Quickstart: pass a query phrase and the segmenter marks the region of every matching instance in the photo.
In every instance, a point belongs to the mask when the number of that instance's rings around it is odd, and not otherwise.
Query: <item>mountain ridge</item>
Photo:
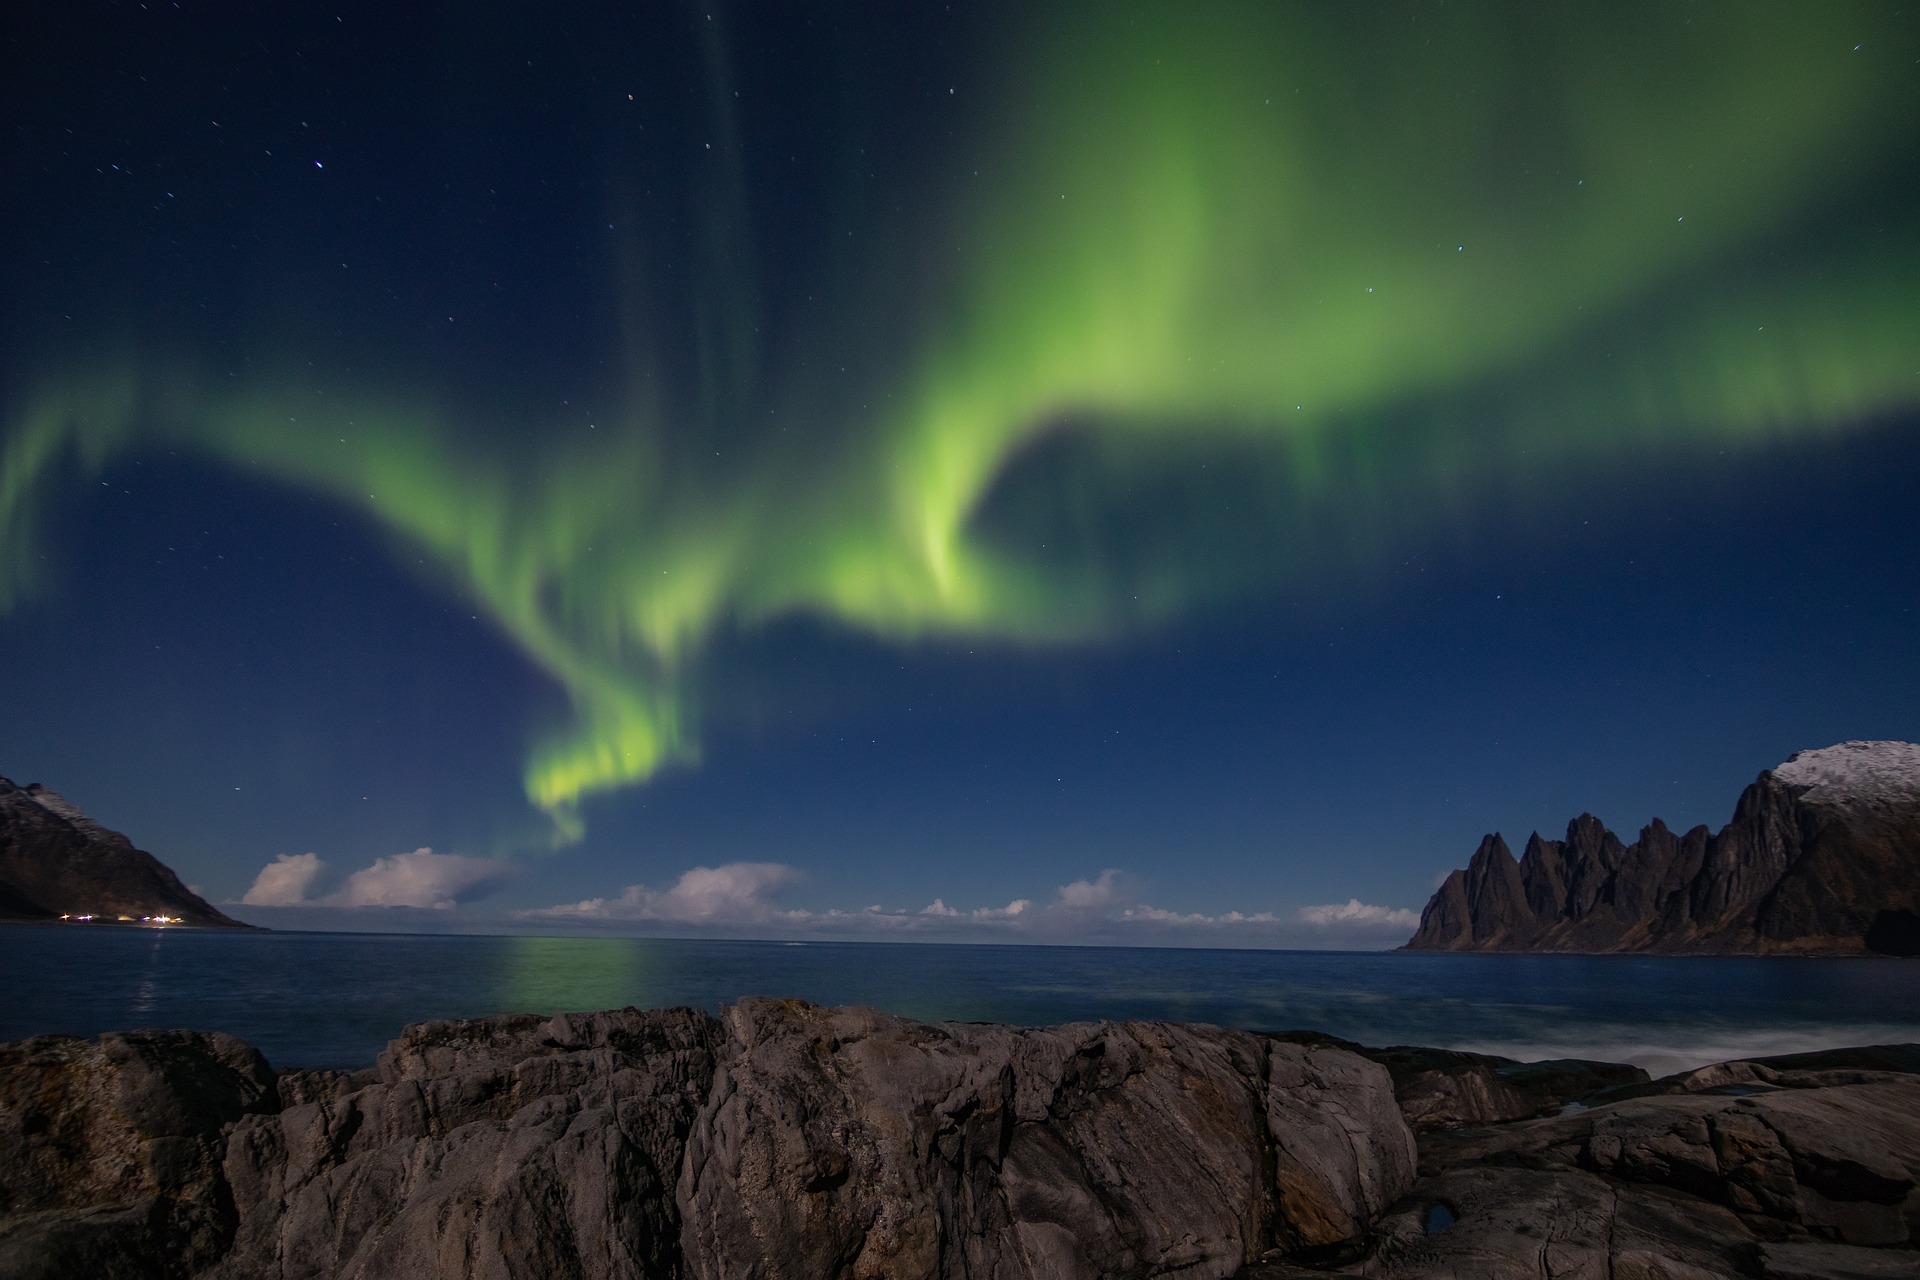
[[[121,833],[104,827],[58,793],[35,782],[23,787],[0,775],[0,921],[50,921],[71,918],[133,923],[153,922],[206,927],[253,928],[224,914],[182,883],[172,870]]]
[[[1920,954],[1920,744],[1882,741],[1851,741],[1798,753],[1757,777],[1740,795],[1732,820],[1716,834],[1702,824],[1676,836],[1656,817],[1628,845],[1589,812],[1574,818],[1563,841],[1532,834],[1517,860],[1498,831],[1484,837],[1466,868],[1453,871],[1430,900],[1407,950],[1765,954]]]

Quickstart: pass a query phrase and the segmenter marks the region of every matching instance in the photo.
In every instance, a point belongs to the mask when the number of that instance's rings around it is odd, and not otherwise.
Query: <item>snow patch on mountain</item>
[[[1800,792],[1800,798],[1807,803],[1846,810],[1920,807],[1920,744],[1895,741],[1855,741],[1818,749],[1799,751],[1772,771],[1775,779]]]

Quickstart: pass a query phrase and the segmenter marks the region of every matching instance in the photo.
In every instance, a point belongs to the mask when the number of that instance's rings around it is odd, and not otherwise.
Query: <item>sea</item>
[[[256,1045],[278,1067],[361,1069],[409,1022],[510,1013],[688,1006],[712,1011],[752,994],[791,997],[829,1005],[864,1005],[922,1020],[1045,1025],[1099,1019],[1170,1019],[1264,1031],[1315,1030],[1373,1046],[1412,1044],[1490,1053],[1523,1060],[1574,1057],[1633,1063],[1659,1075],[1721,1060],[1850,1045],[1920,1042],[1920,961],[1891,959],[1481,955],[526,936],[470,936],[268,932],[18,925],[0,928],[0,1040],[142,1028],[183,1028],[231,1033]]]

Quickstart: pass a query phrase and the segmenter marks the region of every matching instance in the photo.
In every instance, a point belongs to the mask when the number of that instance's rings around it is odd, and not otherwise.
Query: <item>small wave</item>
[[[1506,1057],[1522,1061],[1568,1058],[1629,1064],[1643,1068],[1656,1078],[1720,1062],[1876,1044],[1914,1042],[1920,1035],[1912,1025],[1867,1023],[1773,1028],[1705,1028],[1693,1035],[1678,1031],[1653,1039],[1645,1027],[1584,1027],[1577,1034],[1524,1040],[1486,1038],[1444,1042],[1434,1047]]]

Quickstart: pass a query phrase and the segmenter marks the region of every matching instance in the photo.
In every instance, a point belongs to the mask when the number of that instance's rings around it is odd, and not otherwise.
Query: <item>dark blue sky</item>
[[[1438,878],[1488,830],[1553,832],[1588,809],[1626,835],[1650,818],[1719,826],[1752,776],[1802,746],[1919,735],[1920,354],[1912,164],[1915,20],[1892,9],[1773,15],[1737,39],[1730,72],[1673,52],[1644,91],[1601,72],[1549,104],[1519,65],[1557,41],[1597,68],[1676,43],[1651,5],[1608,35],[1496,9],[1423,45],[1409,37],[1446,11],[1414,3],[1339,22],[1224,10],[1212,35],[1251,52],[1217,75],[1152,6],[1059,16],[829,7],[810,20],[744,6],[625,13],[613,6],[398,19],[382,7],[230,15],[85,3],[14,23],[6,53],[9,130],[0,578],[0,773],[58,789],[223,902],[255,890],[251,919],[364,927],[575,927],[1326,945],[1396,944]],[[1448,127],[1480,150],[1424,182],[1421,75],[1504,87]],[[1316,95],[1280,132],[1212,114],[1235,75],[1264,111],[1288,85]],[[1644,145],[1648,187],[1564,216],[1593,175]],[[1403,302],[1394,319],[1324,301],[1350,265]],[[1776,94],[1783,134],[1761,147],[1720,119],[1755,92]],[[1677,249],[1634,221],[1666,195],[1710,225]],[[1377,151],[1353,210],[1311,184],[1349,173],[1341,146]],[[1740,159],[1698,192],[1676,176],[1715,143]],[[1686,114],[1628,128],[1638,95]],[[1355,71],[1375,59],[1407,73],[1387,92]],[[657,580],[718,584],[695,610]],[[1268,266],[1238,235],[1294,241]],[[1104,137],[1113,102],[1149,123]],[[1741,30],[1738,7],[1703,7],[1699,19]]]

